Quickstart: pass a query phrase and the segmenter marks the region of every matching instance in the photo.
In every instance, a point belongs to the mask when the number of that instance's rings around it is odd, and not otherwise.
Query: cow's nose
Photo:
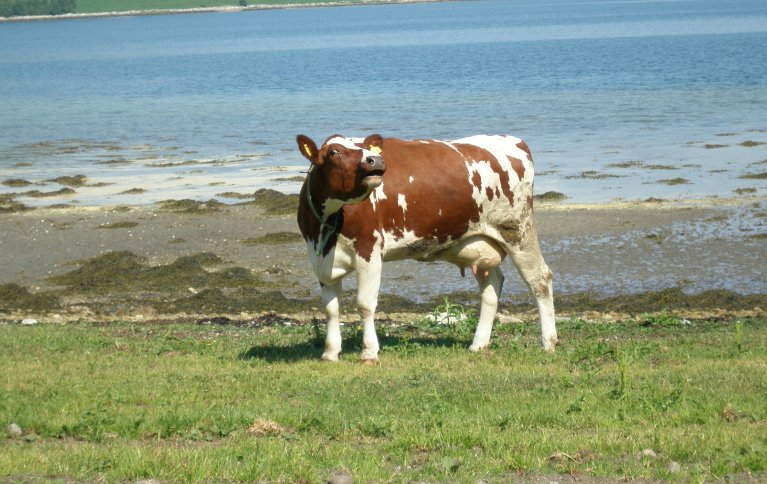
[[[384,161],[382,156],[368,156],[366,159],[367,164],[370,165],[369,168],[374,170],[383,169],[385,165],[384,166]]]

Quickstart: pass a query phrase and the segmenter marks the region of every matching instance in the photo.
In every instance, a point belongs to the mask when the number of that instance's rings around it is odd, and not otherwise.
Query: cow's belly
[[[400,239],[395,242],[390,241],[384,256],[385,261],[391,260],[412,259],[423,261],[445,260],[462,268],[473,268],[486,270],[501,264],[506,254],[499,244],[493,238],[480,234],[475,234],[459,240],[439,244],[435,239],[428,239],[414,238],[410,240],[406,238]]]

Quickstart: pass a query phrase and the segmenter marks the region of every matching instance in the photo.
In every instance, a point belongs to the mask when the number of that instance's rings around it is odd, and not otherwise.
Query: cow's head
[[[368,196],[372,190],[381,185],[385,167],[383,155],[383,138],[377,134],[369,136],[363,140],[346,138],[340,135],[334,135],[327,139],[319,149],[308,136],[300,135],[296,138],[300,152],[313,164],[313,173],[319,173],[330,197],[342,201],[360,200]]]

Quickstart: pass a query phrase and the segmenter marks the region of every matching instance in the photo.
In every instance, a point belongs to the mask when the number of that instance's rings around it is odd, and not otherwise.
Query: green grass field
[[[239,0],[76,0],[76,13],[92,13],[120,11],[147,10],[157,9],[161,10],[172,9],[186,9],[204,7],[240,6]],[[247,0],[246,4],[250,6],[261,5],[276,5],[316,3],[323,0]],[[364,3],[359,0],[328,0],[337,3]]]
[[[316,325],[274,323],[242,326],[186,323],[91,323],[0,326],[2,390],[0,394],[0,420],[3,430],[15,422],[24,433],[0,440],[0,475],[11,482],[32,479],[127,481],[148,478],[174,482],[221,481],[326,482],[334,473],[343,472],[358,482],[408,481],[503,482],[528,476],[638,478],[698,481],[727,477],[754,482],[767,477],[767,320],[688,321],[664,314],[611,324],[574,319],[559,324],[561,345],[553,356],[539,350],[537,324],[503,324],[496,329],[489,352],[470,354],[471,324],[440,326],[424,321],[407,325],[379,324],[382,365],[373,368],[357,363],[362,338],[356,325],[345,326],[345,359],[337,364],[319,363],[323,329]]]

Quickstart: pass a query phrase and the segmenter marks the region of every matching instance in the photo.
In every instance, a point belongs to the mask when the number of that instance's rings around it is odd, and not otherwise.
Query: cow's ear
[[[311,163],[316,164],[320,164],[319,151],[315,144],[313,140],[308,137],[304,135],[298,135],[296,139],[299,149],[302,155],[308,159]]]
[[[314,164],[318,161],[318,150],[314,141],[310,138],[304,135],[300,134],[296,138],[300,153]]]
[[[383,149],[383,145],[384,141],[382,136],[379,134],[374,134],[367,137],[363,142],[363,147],[371,151],[377,152],[379,155]]]

